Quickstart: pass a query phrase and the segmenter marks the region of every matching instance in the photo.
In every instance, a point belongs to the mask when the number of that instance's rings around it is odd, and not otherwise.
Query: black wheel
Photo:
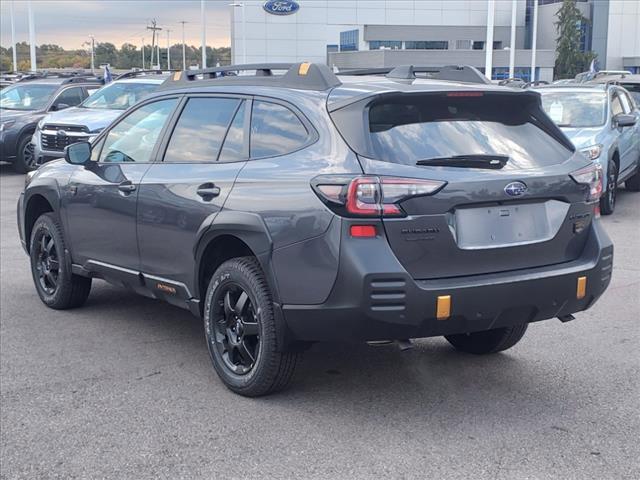
[[[25,173],[37,169],[37,160],[35,156],[33,145],[31,143],[31,134],[21,137],[17,146],[16,159],[14,163],[14,170],[19,173]]]
[[[213,366],[220,378],[228,388],[239,394],[252,397],[269,394],[285,388],[292,377],[299,354],[292,351],[282,352],[277,349],[278,327],[275,320],[271,295],[263,273],[256,259],[252,257],[240,257],[228,261],[222,264],[213,275],[208,287],[205,303],[204,318],[206,340]]]
[[[37,219],[32,230],[30,242],[30,256],[32,276],[39,296],[48,307],[55,309],[67,309],[81,306],[86,300],[91,290],[91,279],[72,274],[70,267],[70,263],[66,257],[65,245],[63,235],[57,219],[53,213],[45,213]]]
[[[640,167],[639,165],[638,169],[634,175],[626,180],[625,182],[625,186],[627,190],[631,191],[636,192],[640,191]]]
[[[613,213],[615,209],[616,196],[617,192],[617,182],[618,174],[616,162],[611,161],[608,165],[606,181],[606,190],[600,200],[600,209],[602,215],[609,215]]]
[[[521,340],[527,329],[528,323],[511,327],[505,327],[474,333],[450,335],[445,337],[456,349],[464,352],[476,354],[488,354],[495,353],[509,349]]]

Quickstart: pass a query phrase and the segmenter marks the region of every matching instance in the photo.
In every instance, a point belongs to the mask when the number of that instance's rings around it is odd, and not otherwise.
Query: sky
[[[82,48],[83,42],[89,41],[89,35],[94,35],[96,42],[110,42],[119,47],[123,43],[128,42],[140,46],[144,37],[145,44],[151,44],[151,32],[145,28],[153,18],[157,19],[157,26],[163,28],[160,37],[162,47],[167,43],[166,30],[169,28],[171,44],[181,43],[182,26],[179,22],[185,20],[185,39],[187,44],[199,46],[201,42],[200,23],[200,0],[32,0],[37,46],[46,43],[59,45],[67,49]],[[206,0],[207,45],[215,47],[230,45],[230,0]],[[13,2],[16,42],[28,41],[28,9],[26,0],[0,0],[0,44],[5,47],[11,47],[10,9]]]

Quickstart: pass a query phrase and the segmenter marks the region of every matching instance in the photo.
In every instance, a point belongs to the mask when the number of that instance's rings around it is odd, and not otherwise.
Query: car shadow
[[[401,351],[396,344],[373,346],[366,344],[319,343],[314,345],[302,356],[290,387],[283,392],[259,399],[238,399],[239,402],[267,402],[292,413],[303,414],[311,410],[318,414],[333,416],[353,415],[363,421],[387,421],[400,411],[405,419],[412,414],[423,418],[435,409],[441,413],[472,415],[473,410],[490,414],[483,421],[490,422],[498,415],[521,416],[518,405],[534,403],[541,412],[563,401],[562,385],[555,389],[548,386],[548,366],[521,356],[518,352],[527,341],[526,335],[523,342],[508,352],[485,356],[478,356],[457,352],[442,338],[415,340],[413,349]],[[82,313],[97,322],[106,323],[103,331],[120,328],[135,329],[138,348],[163,348],[169,356],[173,350],[180,352],[182,370],[208,384],[204,390],[213,391],[226,388],[212,371],[204,338],[202,321],[185,310],[155,300],[142,297],[118,288],[105,285],[93,291],[85,307],[68,313],[74,315]],[[119,341],[135,341],[118,335]],[[149,339],[140,343],[140,337]]]
[[[18,176],[23,174],[21,174],[16,172],[14,169],[12,164],[8,162],[0,162],[0,176]]]

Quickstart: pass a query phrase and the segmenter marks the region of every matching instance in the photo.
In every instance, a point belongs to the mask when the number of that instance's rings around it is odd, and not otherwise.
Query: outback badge
[[[512,182],[505,186],[504,190],[506,194],[510,196],[517,197],[521,196],[525,194],[527,190],[527,186],[523,182],[518,181]]]

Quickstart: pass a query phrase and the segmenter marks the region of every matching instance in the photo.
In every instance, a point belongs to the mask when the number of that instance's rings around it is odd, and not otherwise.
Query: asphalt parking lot
[[[442,338],[421,340],[413,350],[402,352],[395,346],[316,345],[306,354],[288,391],[263,399],[244,399],[226,390],[211,369],[200,321],[184,311],[96,281],[85,308],[64,312],[50,311],[41,304],[32,285],[27,257],[21,249],[15,223],[15,205],[24,178],[0,164],[1,215],[0,380],[0,478],[28,478],[310,478],[637,479],[640,474],[640,195],[621,191],[616,214],[603,220],[616,248],[614,276],[608,291],[595,307],[566,325],[554,320],[532,325],[522,342],[506,353],[484,358],[456,353]]]

